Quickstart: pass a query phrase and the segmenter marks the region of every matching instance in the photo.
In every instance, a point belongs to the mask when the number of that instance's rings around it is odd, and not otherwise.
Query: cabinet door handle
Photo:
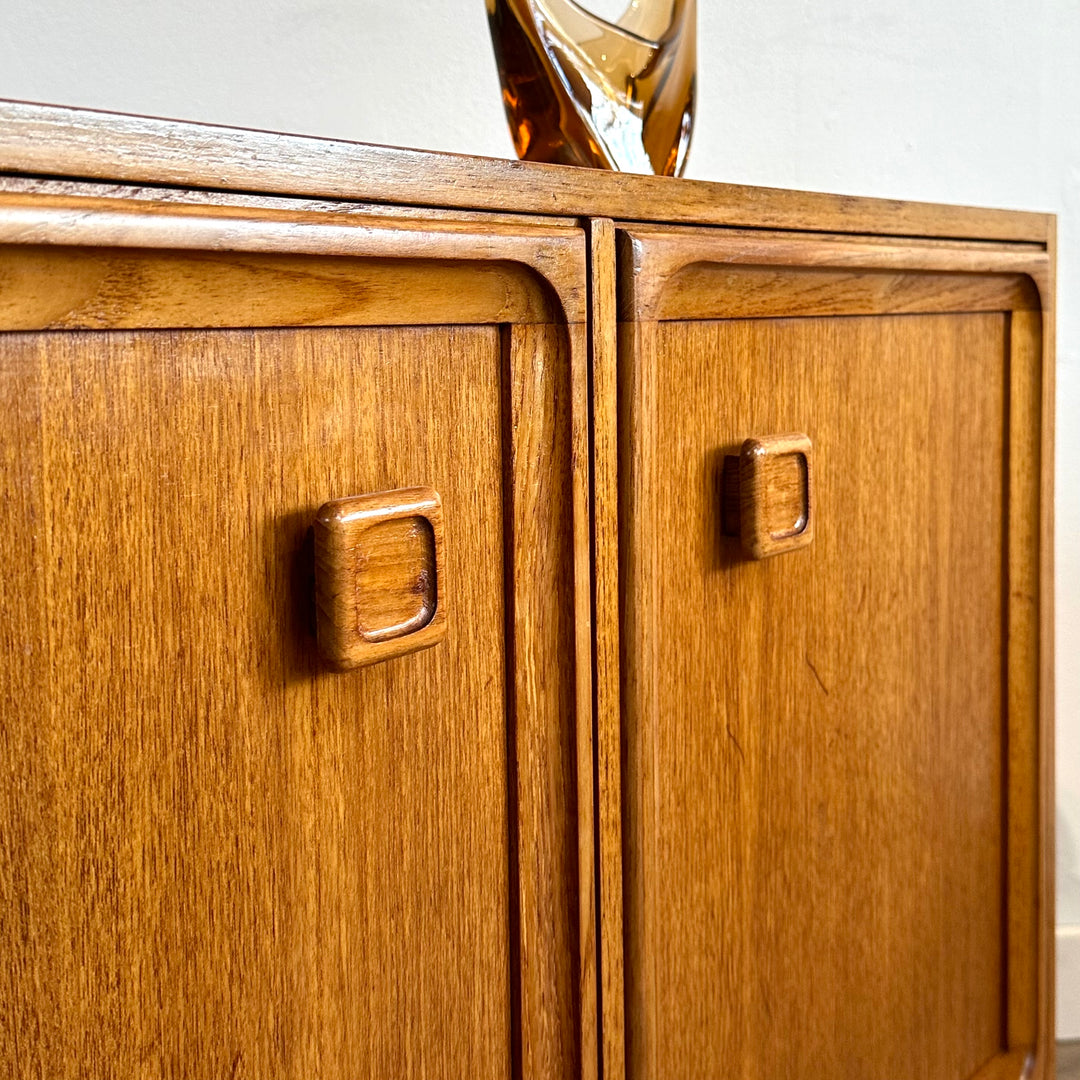
[[[814,512],[811,440],[805,434],[793,433],[744,440],[739,455],[725,457],[722,482],[722,524],[724,533],[740,537],[744,549],[749,558],[760,559],[796,550],[809,544],[813,540]]]
[[[442,506],[439,494],[429,487],[412,487],[339,499],[323,504],[314,523],[316,614],[318,643],[323,656],[340,671],[364,666],[437,645],[446,634],[446,593]]]

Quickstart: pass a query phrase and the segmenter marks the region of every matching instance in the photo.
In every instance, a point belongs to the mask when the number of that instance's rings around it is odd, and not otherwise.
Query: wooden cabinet
[[[631,1076],[710,1076],[706,1062],[726,1061],[738,1076],[971,1077],[992,1060],[990,1076],[1020,1075],[1006,1051],[1034,1046],[1039,898],[1031,848],[1038,782],[1033,565],[1038,478],[1024,464],[1038,457],[1041,338],[1038,289],[1043,257],[900,242],[627,229],[622,235],[622,482],[625,975]],[[722,527],[726,461],[747,438],[793,431],[810,437],[812,543],[788,553],[754,560]]]
[[[1051,520],[1053,219],[1040,215],[883,203],[455,158],[16,105],[0,106],[0,518],[3,528],[0,766],[0,1061],[8,1075],[583,1077],[1049,1078],[1052,1074]],[[314,630],[332,607],[345,633],[394,647],[339,655]],[[383,523],[325,553],[327,528],[363,512]],[[325,512],[324,503],[389,492]]]
[[[584,421],[569,404],[583,399],[584,238],[571,227],[497,226],[223,207],[171,207],[114,200],[10,197],[1,209],[3,248],[4,552],[5,663],[4,1058],[23,1075],[506,1076],[513,1053],[529,1076],[578,1076],[593,954],[583,949],[579,868],[577,754],[590,762],[591,713],[578,707],[574,544],[586,496]],[[329,499],[427,484],[441,495],[446,545],[436,584],[447,635],[438,648],[349,672],[333,672],[315,652],[310,532],[320,505]]]

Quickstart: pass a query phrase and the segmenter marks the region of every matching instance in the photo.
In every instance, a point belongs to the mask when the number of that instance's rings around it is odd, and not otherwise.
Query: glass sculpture
[[[681,175],[685,166],[693,119],[696,67],[696,0],[632,0],[617,21],[609,22],[569,0],[486,0],[505,106],[516,151],[520,159],[664,175]]]

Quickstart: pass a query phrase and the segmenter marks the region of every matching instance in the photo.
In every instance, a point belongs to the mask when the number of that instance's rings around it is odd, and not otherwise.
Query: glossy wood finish
[[[1044,348],[1041,317],[1034,312],[1011,312],[1007,328],[1008,382],[1007,534],[1005,540],[1005,579],[1008,591],[1005,613],[1007,636],[1005,700],[1009,722],[1006,742],[1008,769],[1006,837],[1007,868],[1006,895],[1008,978],[1007,1045],[1014,1048],[1052,1047],[1053,1029],[1044,1030],[1048,986],[1040,985],[1040,975],[1046,972],[1045,951],[1053,947],[1053,919],[1047,907],[1053,900],[1041,889],[1040,818],[1050,810],[1039,803],[1043,791],[1038,771],[1049,752],[1040,729],[1040,564],[1035,556],[1040,544],[1040,450],[1042,439],[1041,371]]]
[[[4,758],[7,779],[0,790],[0,1061],[6,1074],[65,1076],[100,1070],[178,1072],[189,1076],[595,1075],[596,1022],[583,237],[572,230],[369,222],[362,225],[226,208],[117,207],[30,199],[1,209],[8,279],[34,283],[52,308],[35,310],[38,329],[0,334],[0,378],[14,407],[4,422]],[[330,672],[316,654],[306,533],[327,498],[430,483],[459,527],[445,554],[449,620],[441,647],[344,675]],[[248,263],[253,299],[264,271],[272,293],[304,328],[205,329],[260,319],[273,303],[244,310],[235,272],[224,295],[196,268],[197,288],[184,280],[207,251],[313,253],[292,269],[301,298],[272,292],[277,268]],[[432,290],[431,313],[442,326],[324,326],[343,310],[311,295],[329,274],[335,292],[356,299],[349,318],[379,322],[399,305],[401,282],[481,263],[501,289],[465,290],[454,313],[449,285]],[[154,310],[138,280],[168,283],[176,329],[138,329]],[[85,253],[110,269],[85,288]],[[26,328],[27,310],[11,306],[0,322]],[[134,247],[149,278],[130,269]]]
[[[1028,1080],[1037,1074],[1037,1064],[1033,1055],[1023,1051],[1010,1051],[995,1057],[976,1073],[973,1080]],[[1045,1075],[1054,1077],[1053,1071],[1045,1071]]]
[[[922,512],[944,520],[953,489],[937,485],[925,453],[939,443],[975,455],[970,430],[1005,429],[999,364],[1004,319],[989,314],[954,330],[942,318],[847,320],[842,324],[745,322],[661,325],[648,352],[639,344],[642,367],[665,357],[655,435],[670,472],[648,515],[638,508],[632,523],[657,539],[633,543],[628,572],[626,638],[641,650],[627,658],[631,683],[625,694],[628,749],[627,942],[631,1076],[698,1076],[694,1062],[725,1059],[746,1076],[823,1075],[897,1076],[967,1077],[998,1049],[1002,1017],[1000,674],[994,672],[1002,651],[1000,557],[1002,482],[991,454],[967,477],[972,516],[934,544],[931,532],[910,527]],[[727,552],[716,522],[716,456],[762,424],[808,426],[828,463],[819,474],[820,536],[800,556],[745,564]],[[858,371],[868,353],[891,372],[910,367],[907,406],[877,399],[873,369]],[[982,390],[958,429],[946,419],[964,397],[961,357],[979,354]],[[925,449],[898,468],[885,431],[898,427]],[[775,355],[768,399],[754,393],[755,358]],[[704,357],[723,356],[728,389],[703,369]],[[934,385],[920,353],[947,367]],[[964,656],[967,675],[960,683],[945,657]],[[694,384],[702,404],[688,414],[687,386]],[[844,386],[846,407],[829,394],[833,383]],[[885,559],[874,540],[883,532],[891,538]],[[872,415],[883,428],[876,440],[865,425]],[[641,590],[652,576],[656,609]]]
[[[598,918],[600,929],[600,973],[603,1076],[616,1079],[625,1075],[622,828],[621,791],[618,518],[617,336],[616,320],[615,229],[611,219],[592,219],[587,224],[590,249],[590,342],[592,407],[591,444],[592,453],[594,622],[595,628],[594,665],[597,806]]]
[[[1045,853],[1052,803],[1046,788],[1048,643],[1039,597],[1049,570],[1042,553],[1049,512],[1039,493],[1045,442],[1043,313],[1030,308],[1052,289],[1050,260],[1039,251],[978,252],[827,240],[817,252],[809,239],[748,240],[633,228],[622,235],[622,315],[639,302],[651,318],[620,328],[621,517],[623,574],[624,883],[628,1074],[694,1077],[701,1062],[723,1060],[742,1076],[1049,1076],[1052,1059],[1047,976],[1052,925]],[[720,521],[722,461],[752,432],[806,429],[819,456],[816,541],[797,557],[747,564],[733,555]],[[948,265],[986,275],[987,298],[974,296],[975,280],[953,295],[974,312],[895,316],[889,308],[942,310],[923,280],[898,290],[851,281],[860,274],[940,275]],[[723,318],[752,296],[756,319]],[[761,257],[781,267],[762,290]],[[810,315],[821,302],[836,319]]]
[[[571,396],[566,379],[585,374],[582,357],[569,373],[561,363],[558,328],[525,326],[504,329],[504,348],[522,361],[512,364],[504,406],[504,440],[512,442],[503,523],[508,546],[507,580],[513,582],[512,604],[505,612],[514,657],[537,656],[533,665],[515,664],[511,776],[517,843],[510,862],[520,887],[520,1051],[523,1077],[577,1074],[593,1078],[597,1068],[595,882],[592,751],[588,568],[588,519],[581,516],[588,490],[576,490],[568,503],[556,486],[555,466],[572,468],[574,481],[584,480],[587,461],[587,423],[578,409],[564,407]],[[585,341],[580,327],[571,336],[571,348],[580,358]],[[575,391],[584,404],[585,387]],[[577,664],[567,668],[571,650]],[[553,533],[562,543],[553,548]]]
[[[731,226],[1016,241],[1045,241],[1051,219],[1046,215],[817,194],[625,174],[423,152],[6,101],[0,104],[0,171],[18,173],[350,199],[400,204]]]
[[[333,500],[321,506],[314,523],[315,596],[318,644],[324,657],[341,670],[377,663],[439,644],[445,638],[447,613],[445,544],[442,505],[439,494],[429,487],[416,487]]]
[[[19,1075],[79,1075],[93,1066],[202,1075],[598,1076],[777,1075],[1047,1078],[1053,1074],[1052,478],[1054,217],[603,174],[8,103],[0,105],[0,331],[0,378],[14,407],[0,424],[4,550],[0,750],[0,957],[0,1064]],[[308,526],[325,499],[416,484],[434,485],[446,501],[449,620],[441,647],[350,673],[332,674],[312,650]],[[749,436],[789,429],[812,436],[823,514],[813,545],[790,558],[749,563],[723,534],[719,463]]]
[[[800,433],[744,440],[738,455],[726,455],[722,467],[719,511],[724,534],[741,538],[743,550],[749,558],[759,559],[794,551],[812,542],[814,530],[812,448],[811,439]]]
[[[469,577],[473,565],[501,560],[497,331],[242,331],[8,335],[2,340],[4,399],[18,404],[5,432],[5,534],[30,547],[17,562],[5,553],[5,752],[3,886],[6,966],[0,1059],[11,1076],[153,1071],[211,1077],[242,1069],[264,1076],[466,1070],[502,1077],[510,1057],[510,964],[502,589],[499,576]],[[469,634],[451,636],[445,648],[347,676],[326,673],[308,637],[302,540],[327,490],[390,486],[422,476],[439,482],[449,508],[475,514],[476,526],[450,556],[451,604],[471,614]],[[395,410],[416,407],[421,375],[463,434],[451,444],[390,439]],[[453,471],[464,461],[484,483],[479,491]],[[325,379],[328,356],[340,357],[341,376]],[[476,1011],[462,1024],[460,1001]],[[471,662],[479,641],[486,660]]]
[[[139,203],[168,203],[193,206],[242,207],[249,209],[285,210],[330,215],[337,221],[368,217],[391,217],[395,220],[466,222],[475,225],[533,225],[575,227],[580,223],[576,217],[485,211],[473,211],[440,207],[434,219],[431,208],[419,206],[386,205],[363,200],[358,196],[351,199],[325,199],[182,187],[168,187],[150,184],[127,184],[114,181],[20,175],[0,172],[0,192],[82,198],[107,198]]]
[[[5,329],[130,326],[410,324],[420,322],[581,322],[585,320],[584,242],[577,230],[534,225],[477,227],[469,222],[358,217],[338,219],[320,213],[227,206],[148,203],[132,207],[123,200],[0,194],[0,245],[14,245],[15,262],[4,265],[5,303],[0,311]],[[352,256],[379,262],[354,263],[297,260],[296,256]],[[161,265],[161,251],[190,252],[184,265]],[[42,295],[43,279],[57,284]],[[28,256],[25,245],[41,245]]]
[[[619,242],[624,273],[620,277],[619,318],[626,321],[709,318],[920,313],[1013,310],[1041,310],[1040,290],[1046,294],[1048,266],[1044,244],[1010,245],[899,241],[878,237],[851,237],[740,231],[718,232],[633,226],[620,231]]]

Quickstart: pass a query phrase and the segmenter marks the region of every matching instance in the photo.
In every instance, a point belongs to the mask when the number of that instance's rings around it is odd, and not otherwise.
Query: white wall
[[[700,0],[700,104],[688,175],[734,182],[1059,212],[1060,250],[1057,444],[1058,920],[1077,931],[1062,936],[1060,1031],[1080,1037],[1080,390],[1080,0],[741,0]],[[481,0],[176,0],[7,0],[0,37],[0,96],[497,156],[512,156]]]

